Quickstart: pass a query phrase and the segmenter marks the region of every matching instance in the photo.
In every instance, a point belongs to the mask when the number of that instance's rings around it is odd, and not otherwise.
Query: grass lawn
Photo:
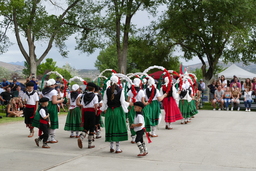
[[[6,113],[0,108],[0,116],[2,116],[2,119],[0,119],[0,124],[8,123],[11,122],[24,121],[24,117],[6,117]],[[66,112],[60,112],[59,116],[60,115],[64,115],[68,113]]]

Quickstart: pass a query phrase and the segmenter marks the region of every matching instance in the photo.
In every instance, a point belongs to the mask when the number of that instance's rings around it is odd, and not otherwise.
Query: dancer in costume
[[[38,112],[40,116],[40,127],[39,125],[40,130],[44,133],[37,138],[35,140],[36,145],[39,146],[39,142],[42,140],[43,140],[43,144],[42,148],[50,148],[47,144],[47,140],[49,136],[49,115],[48,110],[47,108],[49,99],[45,97],[44,97],[39,100],[40,104],[39,108],[39,112]]]
[[[98,101],[97,114],[95,116],[95,125],[96,139],[102,138],[101,137],[101,127],[102,123],[101,116],[101,112],[100,108],[102,107],[103,100],[102,102],[102,95],[100,93],[100,87],[98,86],[97,85],[94,92],[97,97],[98,97]]]
[[[55,89],[55,83],[56,83],[54,79],[49,79],[46,83],[46,85],[42,92],[41,96],[49,99],[49,103],[47,107],[48,111],[50,115],[50,119],[51,125],[50,125],[48,141],[50,143],[55,143],[59,142],[55,139],[55,130],[59,128],[58,115],[58,111],[57,104],[59,103],[61,103],[65,100],[63,99],[57,100],[57,92]],[[34,118],[33,123],[32,125],[39,128],[40,126],[40,121],[39,123],[40,117],[39,113],[37,113]]]
[[[144,126],[145,126],[143,114],[142,109],[144,108],[144,104],[141,102],[135,102],[134,105],[134,109],[136,114],[134,119],[134,123],[132,125],[131,123],[131,128],[133,128],[136,133],[136,137],[135,141],[140,151],[140,153],[136,156],[144,156],[148,154],[148,152],[145,143],[143,139],[144,131]]]
[[[147,104],[144,99],[145,99],[145,95],[143,90],[140,88],[141,84],[141,80],[138,78],[134,78],[133,82],[135,87],[136,92],[134,92],[131,90],[128,91],[128,96],[127,101],[130,102],[134,103],[139,101],[143,103],[144,105],[148,105]],[[130,106],[129,107],[129,111],[127,115],[129,122],[130,125],[134,123],[134,118],[136,115],[136,111],[135,113],[134,106],[132,105]],[[135,136],[136,134],[133,128],[130,128],[131,136],[132,138],[131,143],[135,143]]]
[[[25,118],[25,122],[26,126],[30,129],[30,135],[29,133],[28,137],[33,137],[34,133],[34,126],[33,128],[32,124],[38,105],[39,97],[37,93],[34,89],[34,83],[32,82],[28,82],[26,85],[26,91],[23,96],[22,98],[25,104],[24,113]]]
[[[97,86],[93,83],[91,82],[87,84],[87,89],[83,94],[82,96],[78,97],[76,101],[77,105],[82,107],[82,119],[83,127],[84,127],[83,131],[80,135],[77,141],[78,142],[78,146],[79,148],[83,148],[83,144],[82,142],[83,140],[86,136],[88,133],[88,148],[92,148],[96,147],[93,145],[92,144],[95,127],[95,116],[97,112],[98,102],[98,96],[94,94],[94,91]],[[81,103],[80,101],[81,99]]]
[[[103,111],[105,111],[105,140],[106,142],[110,142],[110,152],[121,153],[122,153],[119,142],[128,140],[128,135],[126,125],[126,120],[125,115],[128,111],[128,109],[129,103],[125,101],[125,98],[123,89],[119,87],[118,83],[119,81],[118,77],[114,75],[112,75],[110,79],[111,83],[111,86],[106,89],[104,93],[103,100],[103,105],[101,109]],[[116,150],[114,150],[114,142],[116,142]]]
[[[160,90],[156,89],[155,82],[153,78],[149,78],[148,81],[148,88],[147,88],[144,90],[145,96],[146,101],[150,104],[144,108],[144,110],[146,117],[148,117],[150,121],[151,131],[150,133],[151,137],[158,137],[158,135],[156,133],[156,127],[159,123],[159,117],[161,113],[160,105],[159,102],[163,100],[167,96],[166,92],[165,94],[161,96],[159,91]],[[147,119],[144,120],[147,121]],[[146,125],[148,124],[146,123],[145,123]],[[148,130],[147,131],[148,133]]]
[[[182,80],[180,80],[181,82],[181,88],[179,106],[181,112],[184,119],[182,119],[181,124],[187,124],[192,116],[193,116],[198,113],[196,109],[195,101],[193,100],[191,96],[192,91],[193,91],[191,86],[190,85],[189,81],[186,79]]]
[[[163,100],[163,106],[165,113],[165,121],[166,125],[165,129],[173,129],[171,125],[171,123],[176,122],[178,120],[179,120],[183,119],[182,115],[180,111],[174,98],[173,97],[179,96],[175,88],[176,87],[172,87],[170,91],[168,92],[167,97],[166,96]],[[165,84],[161,87],[160,94],[162,94],[162,95],[167,92],[167,88],[169,83],[169,78],[167,77],[165,77],[164,82],[165,80]]]
[[[67,116],[65,125],[64,130],[69,131],[71,131],[70,138],[74,138],[74,137],[78,138],[79,136],[79,131],[82,131],[83,129],[83,127],[81,125],[81,110],[79,106],[77,106],[76,102],[77,98],[81,96],[78,84],[76,84],[72,85],[72,91],[68,96],[68,100],[67,104],[69,105],[69,110]],[[76,134],[73,133],[75,132]]]

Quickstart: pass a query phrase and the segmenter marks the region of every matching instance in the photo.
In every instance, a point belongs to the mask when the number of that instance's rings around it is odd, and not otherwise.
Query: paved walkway
[[[256,170],[256,112],[218,111],[207,111],[201,110],[197,116],[188,125],[181,125],[180,122],[174,123],[174,130],[165,130],[163,119],[159,127],[158,134],[159,138],[152,138],[152,143],[147,145],[149,152],[147,156],[140,158],[136,156],[139,151],[137,147],[129,141],[121,142],[121,148],[124,152],[120,154],[109,153],[109,143],[104,142],[104,128],[103,131],[103,138],[99,139],[93,143],[97,146],[93,149],[84,148],[80,150],[77,146],[77,140],[69,138],[69,133],[63,130],[66,116],[60,116],[60,129],[56,133],[59,143],[55,144],[49,144],[51,149],[43,149],[36,146],[34,142],[34,138],[27,138],[28,131],[23,122],[18,122],[0,125],[0,171],[38,171],[42,170],[57,171],[83,170],[100,171],[113,171],[117,170],[128,171],[134,170],[161,171],[247,171]]]

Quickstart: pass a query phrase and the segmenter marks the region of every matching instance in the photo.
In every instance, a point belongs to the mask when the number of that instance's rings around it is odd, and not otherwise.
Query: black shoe
[[[0,116],[0,119],[2,119],[2,116]]]

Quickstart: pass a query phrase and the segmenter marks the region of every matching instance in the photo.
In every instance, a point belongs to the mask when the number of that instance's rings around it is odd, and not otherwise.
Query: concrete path
[[[124,152],[120,154],[109,153],[109,143],[104,142],[104,129],[102,133],[103,138],[99,139],[93,143],[97,146],[93,149],[86,149],[88,148],[78,149],[76,138],[69,138],[69,133],[63,130],[66,117],[65,115],[60,116],[60,128],[56,133],[59,143],[55,144],[49,144],[50,149],[43,149],[36,146],[34,142],[34,138],[27,138],[28,131],[23,122],[19,122],[4,124],[0,125],[0,171],[38,171],[42,170],[57,171],[75,171],[79,170],[102,171],[113,171],[117,170],[126,171],[136,170],[159,171],[249,171],[256,170],[256,112],[232,111],[207,111],[201,110],[189,124],[181,126],[180,122],[175,122],[173,130],[165,130],[163,119],[157,132],[160,137],[152,138],[152,144],[146,144],[150,153],[142,158],[136,157],[139,151],[137,147],[129,141],[121,142],[121,148]],[[87,141],[84,145],[87,146]]]

